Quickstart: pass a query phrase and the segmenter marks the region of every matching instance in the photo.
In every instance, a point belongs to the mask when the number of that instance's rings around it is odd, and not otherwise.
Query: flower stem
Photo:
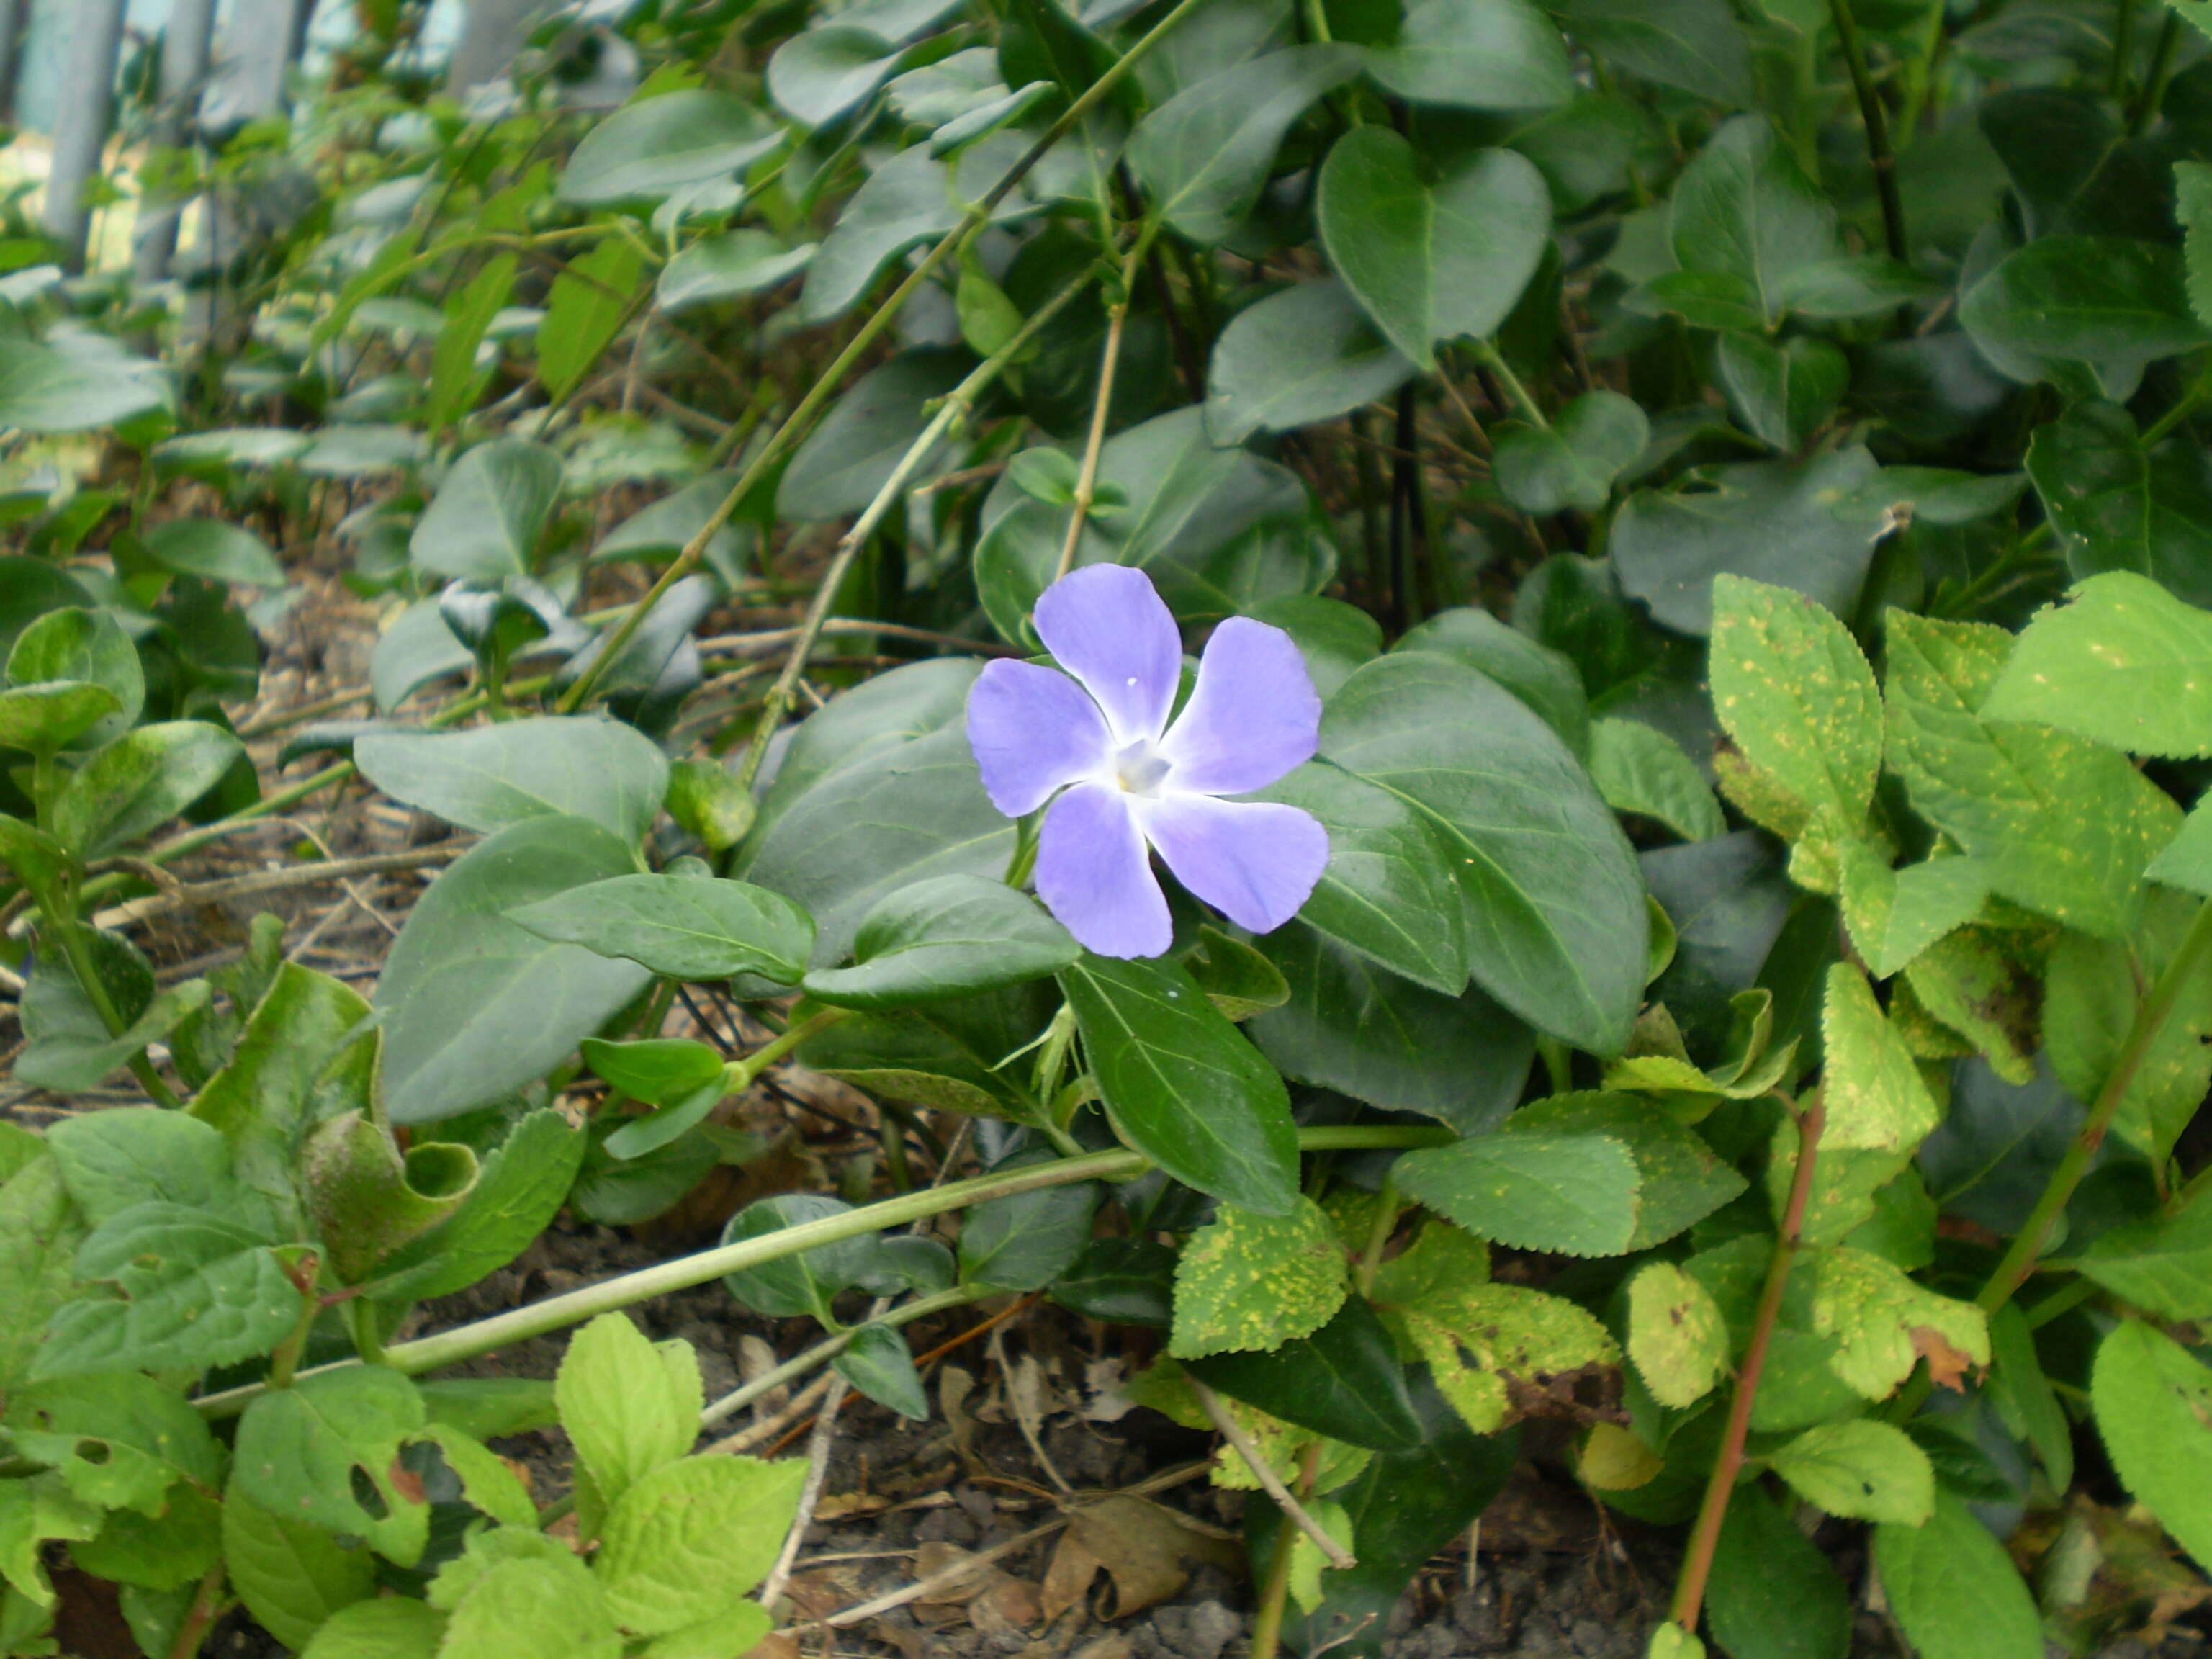
[[[1091,1180],[1121,1181],[1133,1178],[1150,1165],[1136,1151],[1111,1149],[953,1182],[640,1269],[483,1320],[386,1348],[383,1362],[406,1375],[418,1375],[580,1323],[591,1318],[801,1252],[1002,1197]],[[1446,1144],[1455,1138],[1444,1127],[1350,1125],[1301,1129],[1297,1138],[1302,1151],[1419,1147]],[[228,1418],[264,1389],[258,1383],[201,1397],[193,1403],[209,1418]],[[344,1361],[319,1371],[356,1364]]]
[[[1825,1116],[1825,1105],[1817,1097],[1797,1115],[1800,1136],[1796,1168],[1733,1395],[1721,1444],[1693,1528],[1668,1616],[1681,1630],[1694,1633],[1726,1510],[1741,1468],[1754,1401],[1801,1237]]]
[[[568,713],[583,705],[596,684],[599,671],[618,658],[643,621],[672,586],[699,563],[711,538],[769,471],[811,428],[847,373],[860,361],[920,288],[978,231],[1020,180],[1098,106],[1162,40],[1206,1],[1182,0],[1090,86],[926,255],[860,327],[745,469],[724,500],[611,635],[606,646],[560,699],[556,712]],[[781,720],[781,702],[774,692],[763,714]],[[757,763],[749,756],[748,769]]]
[[[1055,580],[1071,571],[1095,498],[1097,471],[1110,410],[1138,264],[1150,239],[1140,231],[1123,262],[1120,277],[1120,291],[1109,313],[1108,328],[1101,358],[1097,390],[1084,453],[1070,507],[1070,516],[1055,572]]]

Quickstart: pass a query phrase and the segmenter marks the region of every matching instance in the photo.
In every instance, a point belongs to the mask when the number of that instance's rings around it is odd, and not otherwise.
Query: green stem
[[[1548,429],[1550,424],[1535,399],[1518,377],[1492,341],[1484,340],[1475,343],[1474,349],[1479,359],[1498,380],[1522,416],[1540,429]]]
[[[1849,0],[1829,0],[1829,9],[1862,116],[1883,222],[1886,244],[1890,257],[1902,263],[1909,258],[1909,246],[1900,193],[1895,174],[1895,158],[1889,138],[1886,111],[1871,75]]]
[[[2126,90],[2128,61],[2132,55],[2136,0],[2118,0],[2107,83],[2108,94],[2116,100],[2122,99]]]
[[[1370,1294],[1383,1249],[1395,1229],[1401,1207],[1393,1176],[1386,1172],[1377,1195],[1377,1209],[1355,1272],[1356,1286],[1363,1298]]]
[[[322,1304],[316,1290],[320,1258],[312,1251],[301,1255],[295,1262],[287,1262],[284,1270],[300,1298],[301,1309],[294,1328],[273,1353],[268,1382],[271,1389],[281,1389],[291,1387]]]
[[[225,1567],[219,1562],[204,1575],[185,1615],[180,1621],[168,1652],[168,1659],[195,1659],[215,1621],[223,1610],[223,1590],[226,1582]]]
[[[1024,349],[1047,323],[1087,285],[1087,275],[1069,283],[1024,323],[1021,328],[951,392],[872,499],[840,542],[815,591],[782,668],[767,696],[738,775],[740,786],[750,790],[770,738],[791,705],[796,689],[853,562],[908,484],[949,432],[969,416],[979,397]]]
[[[2172,74],[2179,42],[2180,13],[2170,9],[2166,11],[2154,48],[2149,76],[2139,99],[2130,111],[2124,132],[2130,137],[2141,136],[2158,113]]]
[[[2209,356],[2196,378],[2179,399],[2143,431],[2140,440],[2141,447],[2146,450],[2160,442],[2197,410],[2212,392],[2212,357]]]
[[[596,1316],[823,1245],[885,1230],[998,1198],[1086,1181],[1127,1181],[1146,1170],[1150,1162],[1137,1152],[1113,1149],[946,1183],[623,1274],[466,1326],[390,1346],[384,1362],[405,1375],[418,1375],[582,1322]],[[1417,1147],[1447,1144],[1455,1137],[1443,1127],[1350,1125],[1302,1129],[1297,1133],[1301,1151]],[[264,1389],[257,1383],[202,1397],[194,1403],[205,1415],[218,1418],[231,1416]]]
[[[1136,270],[1150,237],[1140,231],[1123,262],[1119,279],[1119,292],[1109,311],[1092,412],[1054,577],[1054,580],[1071,571],[1095,498],[1097,471],[1109,420],[1127,321],[1133,300]]]
[[[1946,41],[1945,27],[1949,0],[1928,0],[1917,51],[1906,67],[1905,94],[1897,128],[1897,145],[1907,148],[1914,142],[1935,76],[1936,67]]]
[[[912,296],[989,220],[998,205],[1041,160],[1100,105],[1150,52],[1206,0],[1178,0],[1178,3],[1088,88],[927,254],[861,326],[738,479],[725,499],[610,636],[607,646],[560,699],[556,711],[568,714],[582,705],[597,682],[599,669],[617,659],[661,596],[703,558],[708,543],[774,465],[805,434],[847,374],[874,345]],[[778,700],[773,693],[764,714],[781,715]]]
[[[1801,1238],[1825,1116],[1825,1104],[1816,1099],[1798,1115],[1800,1137],[1796,1167],[1735,1388],[1720,1448],[1693,1526],[1670,1612],[1670,1620],[1685,1632],[1694,1633],[1726,1510],[1742,1464],[1753,1403]]]

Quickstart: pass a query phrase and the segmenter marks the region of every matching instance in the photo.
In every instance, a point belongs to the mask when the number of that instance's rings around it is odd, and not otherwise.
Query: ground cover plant
[[[789,1594],[849,1397],[919,1420],[945,1401],[914,1331],[1000,1338],[1015,1319],[1113,1337],[1132,1408],[1206,1438],[1206,1480],[1240,1494],[1251,1654],[1382,1654],[1405,1592],[1531,1456],[1668,1555],[1652,1655],[1837,1659],[1856,1645],[1990,1659],[2187,1632],[2212,1594],[2212,51],[2194,0],[859,0],[843,6],[649,0],[544,18],[495,95],[458,103],[422,65],[416,5],[372,5],[281,116],[136,155],[137,177],[241,231],[167,287],[59,268],[17,204],[1,251],[0,857],[15,1033],[0,1153],[0,1651],[78,1652],[88,1605],[156,1659],[247,1630],[313,1659],[826,1652],[838,1620]],[[562,1225],[631,1229],[653,1261],[493,1304],[463,1302]],[[780,1347],[714,1399],[693,1342],[647,1334],[668,1297],[714,1285]],[[572,1455],[552,1487],[499,1449],[555,1427]],[[546,1336],[567,1345],[550,1376],[468,1369]],[[834,1168],[804,1133],[841,1085]]]

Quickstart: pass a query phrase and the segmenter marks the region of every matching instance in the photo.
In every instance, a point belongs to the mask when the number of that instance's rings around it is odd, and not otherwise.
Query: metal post
[[[506,76],[536,23],[556,8],[556,0],[469,0],[463,28],[449,66],[447,92],[459,97],[476,87]]]
[[[25,23],[25,0],[0,0],[0,121],[13,121],[16,85],[20,70],[20,47]]]
[[[182,145],[189,131],[191,106],[206,78],[217,0],[176,0],[164,33],[161,63],[161,97],[151,136],[155,146],[173,149]],[[164,280],[175,247],[183,204],[142,198],[136,254],[136,276],[140,285],[150,285]]]
[[[75,0],[70,13],[71,32],[67,49],[65,78],[57,118],[43,219],[44,230],[60,246],[63,264],[73,271],[84,266],[91,213],[84,200],[87,185],[99,174],[112,112],[126,0]]]

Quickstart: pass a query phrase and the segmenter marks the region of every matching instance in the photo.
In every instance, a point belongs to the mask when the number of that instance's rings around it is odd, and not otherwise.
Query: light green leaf
[[[0,1183],[0,1389],[13,1390],[20,1384],[44,1338],[50,1317],[75,1295],[79,1286],[74,1262],[86,1227],[70,1201],[58,1160],[35,1140],[31,1150]]]
[[[1747,1188],[1742,1177],[1716,1155],[1698,1135],[1650,1104],[1624,1093],[1592,1091],[1562,1094],[1531,1103],[1514,1113],[1504,1125],[1507,1137],[1601,1135],[1628,1150],[1635,1164],[1638,1183],[1630,1249],[1643,1249],[1677,1235],[1739,1196]]]
[[[2212,1189],[2206,1189],[2170,1215],[2146,1217],[2100,1233],[2071,1263],[2080,1272],[2122,1299],[2176,1322],[2212,1316]]]
[[[623,1646],[605,1599],[591,1576],[571,1556],[565,1561],[518,1555],[497,1561],[476,1577],[453,1607],[438,1659],[510,1659],[525,1651],[533,1659],[618,1659]]]
[[[1932,858],[1899,870],[1892,869],[1886,853],[1862,838],[1844,841],[1838,849],[1843,909],[1854,946],[1870,972],[1881,979],[1895,975],[1939,939],[1974,919],[1989,895],[1986,877],[1978,860],[1961,857]]]
[[[554,282],[538,334],[538,375],[550,398],[563,399],[592,369],[630,314],[641,285],[641,258],[635,246],[625,237],[611,234],[589,252],[573,260]]]
[[[2021,635],[1982,707],[1985,720],[2035,721],[2129,752],[2175,757],[2212,756],[2212,615],[2187,605],[2145,575],[2113,570],[2079,584],[2066,604],[2041,611]]]
[[[80,1213],[91,1226],[101,1226],[137,1203],[158,1200],[185,1207],[221,1209],[230,1183],[229,1156],[222,1134],[204,1122],[173,1110],[147,1107],[112,1109],[61,1119],[48,1130],[46,1138]]]
[[[556,1377],[556,1401],[562,1422],[603,1500],[612,1505],[649,1474],[686,1455],[698,1435],[704,1395],[696,1357],[690,1344],[678,1340],[657,1346],[644,1336],[625,1314],[610,1313],[597,1317],[574,1335]]]
[[[1629,1285],[1627,1351],[1647,1389],[1662,1405],[1685,1409],[1709,1393],[1724,1373],[1728,1355],[1728,1334],[1718,1307],[1704,1286],[1670,1262],[1655,1261],[1639,1270]]]
[[[532,818],[562,813],[587,820],[634,844],[651,824],[665,792],[669,768],[658,746],[628,725],[594,716],[547,716],[509,720],[459,732],[377,732],[357,738],[353,753],[364,775],[387,795],[466,829],[488,835]]]
[[[290,1387],[254,1397],[240,1419],[235,1455],[234,1485],[257,1505],[275,1514],[366,1539],[380,1554],[402,1565],[414,1565],[428,1538],[429,1506],[420,1485],[404,1475],[398,1461],[401,1445],[425,1425],[427,1415],[411,1380],[383,1367],[361,1366],[303,1375]],[[365,1491],[376,1500],[373,1506],[362,1501]]]
[[[1627,1251],[1637,1226],[1640,1182],[1636,1162],[1628,1147],[1610,1136],[1595,1133],[1522,1133],[1477,1138],[1406,1153],[1394,1167],[1401,1189],[1474,1234],[1516,1248],[1577,1255],[1618,1255]]]
[[[1746,756],[1816,813],[1826,811],[1845,831],[1854,830],[1866,817],[1883,756],[1881,704],[1871,669],[1848,631],[1832,612],[1787,589],[1723,574],[1714,582],[1710,672],[1716,714]]]
[[[2091,1393],[2098,1427],[2116,1469],[2131,1493],[2148,1507],[2166,1530],[2202,1566],[2212,1561],[2212,1371],[2172,1339],[2142,1322],[2123,1322],[2100,1342],[2094,1364]]]
[[[746,1456],[688,1457],[648,1474],[613,1504],[593,1568],[611,1609],[624,1628],[639,1634],[660,1635],[723,1615],[772,1568],[792,1523],[807,1469],[804,1458],[768,1463]]]
[[[253,1502],[234,1477],[222,1504],[223,1553],[229,1584],[258,1623],[290,1649],[303,1650],[317,1630],[342,1608],[367,1601],[376,1594],[374,1559],[366,1549],[342,1545],[332,1534],[307,1522],[276,1514]]]
[[[1847,1385],[1867,1400],[1886,1399],[1925,1356],[1934,1374],[1960,1378],[1967,1366],[1987,1366],[1990,1353],[1985,1316],[1974,1304],[1948,1298],[1921,1287],[1893,1264],[1867,1251],[1837,1246],[1823,1252],[1813,1265],[1812,1325],[1815,1334],[1838,1339],[1828,1367]]]
[[[168,404],[172,396],[164,376],[147,360],[125,356],[118,348],[88,331],[104,350],[66,350],[17,335],[0,342],[0,426],[37,434],[70,433],[114,425]]]
[[[426,1604],[403,1595],[360,1601],[341,1608],[319,1626],[300,1652],[301,1659],[435,1659],[447,1623],[446,1616]]]
[[[1915,809],[1981,863],[1996,895],[2101,937],[2124,937],[2139,905],[2141,873],[2179,825],[2178,808],[2118,753],[2065,733],[1987,720],[1979,713],[2012,648],[2011,637],[1991,626],[1936,622],[1893,611],[1888,623],[1887,763],[1904,781]]]
[[[1287,1216],[1261,1216],[1224,1204],[1212,1222],[1194,1234],[1179,1258],[1175,1277],[1175,1314],[1168,1352],[1177,1358],[1188,1359],[1225,1352],[1275,1349],[1289,1340],[1310,1335],[1326,1324],[1345,1301],[1350,1284],[1346,1258],[1326,1215],[1310,1199],[1301,1198]]]
[[[1859,1520],[1917,1527],[1932,1516],[1936,1495],[1933,1469],[1924,1451],[1899,1428],[1875,1419],[1857,1418],[1813,1427],[1769,1455],[1771,1466],[1799,1495],[1830,1514]]]
[[[1476,1434],[1497,1432],[1509,1419],[1513,1384],[1544,1386],[1553,1379],[1617,1364],[1620,1354],[1611,1336],[1591,1314],[1564,1297],[1517,1285],[1475,1282],[1433,1291],[1397,1311],[1415,1350],[1428,1364],[1437,1389]]]
[[[445,321],[434,348],[432,376],[424,412],[424,424],[434,434],[465,416],[476,402],[489,371],[478,368],[478,353],[491,323],[508,301],[519,266],[517,255],[500,252],[489,258],[447,305]]]

